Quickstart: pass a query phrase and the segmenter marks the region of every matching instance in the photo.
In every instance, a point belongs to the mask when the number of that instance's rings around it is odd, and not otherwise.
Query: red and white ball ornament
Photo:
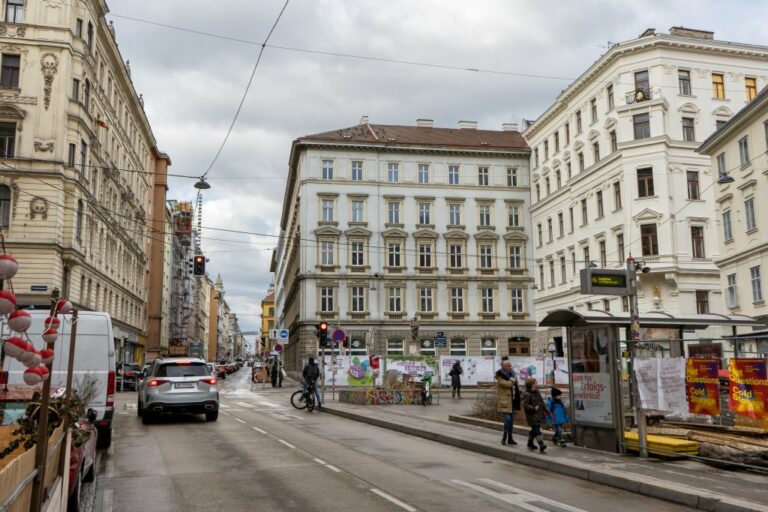
[[[23,333],[27,331],[31,324],[32,320],[31,315],[27,311],[23,310],[16,310],[11,313],[8,318],[7,322],[12,331]]]
[[[17,303],[15,295],[11,292],[7,290],[0,290],[0,315],[9,316],[16,308]]]
[[[4,341],[4,350],[7,355],[15,359],[19,360],[27,350],[27,342],[19,337],[10,337]]]
[[[71,302],[67,299],[60,299],[56,305],[56,312],[59,314],[63,314],[65,315],[71,313],[73,307]]]
[[[42,359],[40,355],[36,350],[32,349],[32,350],[27,351],[22,355],[21,360],[22,363],[29,368],[38,366],[42,363]]]
[[[43,379],[42,377],[42,373],[39,369],[39,366],[34,368],[30,368],[25,371],[23,375],[23,379],[26,384],[32,386],[37,385],[41,383]]]
[[[43,364],[47,365],[52,363],[55,357],[55,351],[47,348],[40,351],[40,354],[42,361]]]
[[[38,366],[41,376],[42,383],[43,382],[45,382],[48,378],[50,374],[49,370],[44,366]]]
[[[18,270],[18,264],[16,260],[13,256],[6,254],[2,254],[0,257],[0,279],[4,280],[13,278],[16,274]]]
[[[44,320],[44,325],[46,329],[50,327],[52,327],[56,329],[58,329],[60,325],[60,321],[57,317],[53,316],[55,317],[46,317]]]
[[[47,343],[54,343],[58,338],[58,333],[56,329],[52,327],[47,328],[42,334],[42,336],[43,340]]]

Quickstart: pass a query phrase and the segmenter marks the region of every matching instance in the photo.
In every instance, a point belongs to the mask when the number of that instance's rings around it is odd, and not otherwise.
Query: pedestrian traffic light
[[[195,255],[193,263],[193,274],[197,276],[201,276],[205,274],[205,266],[206,260],[205,256],[201,255]]]
[[[318,338],[320,347],[323,348],[328,346],[328,326],[327,322],[321,322],[318,324],[316,324],[316,335]]]

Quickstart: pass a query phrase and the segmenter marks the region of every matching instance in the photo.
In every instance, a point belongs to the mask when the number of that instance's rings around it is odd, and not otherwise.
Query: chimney
[[[417,127],[432,128],[433,126],[433,120],[431,119],[417,119],[416,123]]]
[[[461,129],[477,129],[477,122],[475,121],[463,121],[463,120],[458,122],[458,128]]]
[[[518,131],[518,123],[503,123],[502,126],[502,130],[505,131]]]
[[[367,115],[363,115],[360,120],[360,125],[365,125],[369,123],[369,118]]]
[[[670,27],[670,34],[674,36],[708,40],[712,40],[714,36],[714,32],[702,30],[683,27],[679,26],[680,27]]]

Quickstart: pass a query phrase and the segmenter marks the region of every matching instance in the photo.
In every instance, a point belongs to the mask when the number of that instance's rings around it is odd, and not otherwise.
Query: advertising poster
[[[688,345],[687,349],[690,358],[711,360],[722,360],[722,346],[719,344],[699,344],[695,345]]]
[[[396,370],[402,375],[420,376],[429,371],[436,375],[438,370],[437,366],[439,361],[433,358],[414,358],[409,360],[393,359],[387,359],[387,371],[390,372]]]
[[[609,343],[608,335],[606,329],[583,329],[585,330],[572,331],[571,346],[571,353],[573,373],[601,373],[607,371]]]
[[[612,401],[610,385],[610,375],[603,373],[574,373],[571,377],[573,390],[574,416],[575,422],[591,424],[612,426],[614,422],[612,411]]]
[[[641,409],[659,409],[659,359],[654,358],[642,359],[639,358],[634,360],[633,366],[637,384]]]
[[[441,356],[439,365],[440,371],[440,383],[443,385],[451,385],[451,378],[449,374],[453,365],[456,360],[460,361],[463,371],[461,378],[462,386],[475,386],[479,382],[493,382],[495,379],[495,373],[500,367],[500,358],[491,356]]]
[[[719,359],[692,359],[687,359],[686,374],[686,382],[688,406],[688,412],[695,414],[718,416],[720,415],[720,400],[718,375],[719,365]]]
[[[684,358],[651,358],[643,359],[637,358],[634,362],[634,370],[637,382],[641,408],[660,411],[687,412],[688,408],[686,397],[685,375],[686,365]]]
[[[343,386],[362,387],[371,387],[374,385],[373,380],[375,375],[378,385],[382,380],[381,375],[370,367],[370,362],[368,358],[364,356],[325,356],[324,372],[325,384],[327,386],[335,385],[337,387]]]
[[[513,369],[517,377],[519,383],[521,384],[528,378],[536,378],[540,385],[544,385],[546,381],[546,376],[544,372],[544,363],[543,358],[533,357],[510,357],[509,359],[512,364]]]
[[[729,407],[732,412],[755,419],[763,420],[768,418],[766,411],[768,407],[768,376],[766,372],[766,359],[730,359],[729,364]]]

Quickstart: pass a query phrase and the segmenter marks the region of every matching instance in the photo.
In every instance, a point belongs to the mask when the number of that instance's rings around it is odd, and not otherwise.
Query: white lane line
[[[222,408],[223,408],[227,409],[231,407],[231,406],[221,403],[219,407]]]
[[[318,463],[322,465],[323,465],[327,464],[322,460],[318,458],[314,458],[313,460]]]
[[[522,489],[489,479],[485,478],[481,478],[477,480],[483,483],[500,489],[506,492],[499,492],[479,485],[458,480],[452,480],[452,482],[471,489],[475,491],[495,498],[501,501],[515,505],[525,510],[533,512],[546,512],[546,509],[539,505],[546,504],[559,511],[570,512],[587,512],[582,509],[576,508],[529,492]]]
[[[284,416],[292,418],[298,420],[303,420],[303,418],[292,414],[284,414]]]
[[[256,406],[250,403],[239,401],[232,402],[242,407],[248,408],[252,408],[256,407]]]
[[[231,414],[227,412],[223,411],[219,411],[223,414],[229,416],[231,416]]]
[[[235,420],[241,423],[245,424],[247,422],[239,418],[235,417]]]
[[[295,446],[281,439],[278,439],[279,442],[289,447],[290,448],[295,449]]]
[[[254,430],[262,434],[267,434],[267,431],[264,430],[259,428],[260,427],[253,427]]]
[[[275,408],[279,408],[283,406],[271,402],[263,401],[257,401],[256,404],[258,405]]]
[[[323,466],[335,472],[340,473],[341,471],[340,469],[332,465],[328,464],[327,464]]]
[[[103,495],[101,508],[102,512],[112,512],[113,508],[113,489],[106,489],[103,491]]]
[[[417,512],[417,509],[402,501],[380,490],[375,488],[369,489],[374,493],[387,500],[410,512]]]

